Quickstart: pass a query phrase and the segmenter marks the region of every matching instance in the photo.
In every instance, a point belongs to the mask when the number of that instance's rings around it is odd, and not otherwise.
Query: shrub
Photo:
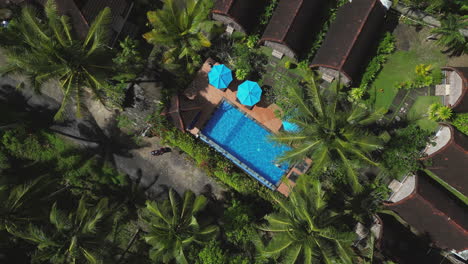
[[[249,73],[247,69],[244,69],[240,68],[242,69],[237,69],[235,73],[237,79],[240,80],[245,80],[247,77]]]
[[[445,121],[449,120],[452,116],[453,114],[452,109],[446,106],[444,106],[439,103],[434,103],[436,104],[431,104],[428,110],[428,117],[430,120],[437,121]]]
[[[351,102],[356,102],[360,100],[364,96],[365,92],[365,90],[363,88],[359,87],[357,88],[352,88],[349,93],[349,98]]]
[[[284,65],[285,68],[287,69],[291,69],[292,65],[293,64],[289,61],[286,61]]]
[[[265,9],[264,13],[261,15],[260,22],[261,25],[267,25],[278,3],[278,0],[270,0],[270,2],[266,8]]]
[[[468,136],[468,113],[465,113],[461,114],[456,114],[454,117],[452,124],[453,125],[461,132]]]
[[[369,84],[373,82],[382,68],[383,65],[386,61],[388,57],[395,49],[395,38],[390,32],[386,32],[382,38],[377,49],[377,55],[370,61],[362,78],[361,83],[359,87],[365,90],[368,88]]]
[[[249,35],[246,39],[246,46],[251,49],[255,48],[259,40],[259,36],[257,35]]]
[[[388,142],[383,153],[381,163],[389,175],[398,179],[404,176],[410,172],[414,172],[421,168],[421,164],[419,160],[424,154],[420,151],[429,143],[432,132],[422,129],[417,126],[410,126],[398,130],[392,135],[392,139]]]
[[[224,253],[222,249],[221,249],[218,241],[214,240],[212,240],[200,251],[198,255],[198,259],[195,264],[223,264],[227,263],[227,257]]]
[[[428,64],[420,64],[416,66],[415,71],[418,76],[428,76],[432,69],[432,65]]]

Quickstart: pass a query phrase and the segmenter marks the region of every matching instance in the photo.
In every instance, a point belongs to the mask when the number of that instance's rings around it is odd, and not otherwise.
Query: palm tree
[[[42,208],[41,203],[46,197],[46,189],[52,181],[49,180],[45,181],[45,176],[36,179],[28,183],[16,185],[7,182],[4,179],[3,173],[0,177],[0,231],[6,230],[9,227],[22,226],[35,220],[41,219]]]
[[[448,52],[450,52],[454,55],[460,55],[464,53],[468,53],[468,38],[463,35],[460,30],[468,28],[468,16],[458,17],[453,14],[448,14],[446,18],[441,21],[441,27],[435,28],[430,32],[437,33],[440,37],[437,41],[438,44],[446,47]]]
[[[354,239],[355,234],[351,232],[339,230],[335,226],[337,218],[334,213],[330,210],[325,199],[325,194],[317,180],[299,182],[290,197],[289,201],[285,201],[272,196],[279,208],[279,212],[264,217],[269,223],[259,229],[269,232],[273,232],[273,237],[266,246],[261,245],[257,245],[262,256],[269,258],[279,258],[280,263],[286,263],[290,264],[299,263],[303,264],[320,263],[353,263],[353,254],[351,250],[350,245]]]
[[[192,73],[201,62],[201,57],[198,52],[206,47],[210,47],[211,43],[205,35],[203,31],[208,31],[213,22],[208,19],[211,2],[208,0],[164,0],[164,5],[162,9],[148,12],[147,17],[153,29],[143,35],[147,42],[154,45],[160,45],[167,48],[163,55],[163,61],[168,64],[181,63],[185,65],[188,72]]]
[[[293,148],[289,151],[285,152],[279,161],[299,162],[308,157],[313,158],[313,171],[318,172],[329,169],[337,164],[346,168],[349,181],[354,190],[358,190],[360,186],[354,163],[359,162],[375,166],[379,165],[370,158],[371,152],[382,148],[382,141],[367,130],[366,126],[382,117],[382,110],[371,113],[359,106],[354,105],[350,106],[346,104],[339,93],[341,86],[336,83],[321,91],[317,87],[313,77],[307,77],[307,86],[290,88],[290,100],[297,108],[292,113],[289,121],[295,123],[299,128],[299,132],[281,132],[273,136],[272,139],[283,144],[290,144]]]
[[[213,225],[199,225],[200,218],[195,215],[206,206],[207,201],[204,196],[195,196],[193,192],[189,191],[185,192],[182,198],[172,189],[169,192],[169,199],[162,202],[147,201],[146,207],[142,212],[141,218],[147,226],[148,232],[144,237],[145,241],[153,247],[150,250],[150,258],[159,263],[168,263],[174,260],[178,263],[188,263],[184,251],[192,244],[202,244],[214,238],[218,232],[218,227]]]
[[[107,26],[110,19],[110,9],[106,8],[99,13],[84,40],[75,39],[68,17],[58,15],[54,0],[49,0],[45,6],[45,19],[38,18],[37,11],[30,7],[24,7],[19,18],[13,22],[6,32],[0,37],[4,39],[0,43],[7,51],[7,65],[0,70],[0,75],[13,72],[27,74],[34,88],[39,91],[44,83],[53,79],[57,79],[64,95],[61,107],[56,115],[57,119],[63,118],[63,111],[68,102],[73,99],[77,108],[77,115],[81,116],[82,98],[85,92],[83,88],[88,87],[96,97],[103,102],[102,90],[105,86],[105,79],[111,69],[106,46],[108,31]]]
[[[43,264],[44,260],[54,264],[71,263],[102,263],[106,243],[105,240],[108,234],[107,229],[105,229],[104,220],[109,214],[108,203],[107,199],[102,199],[95,205],[88,205],[83,196],[79,202],[75,212],[67,213],[57,208],[57,204],[55,202],[50,212],[49,219],[52,226],[49,228],[36,226],[31,223],[24,231],[17,228],[8,228],[8,231],[13,235],[37,245],[37,250],[33,256],[33,260]]]

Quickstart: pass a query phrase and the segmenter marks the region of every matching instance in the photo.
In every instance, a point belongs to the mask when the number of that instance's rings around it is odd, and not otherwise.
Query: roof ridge
[[[414,198],[426,203],[432,210],[434,213],[440,216],[444,216],[448,218],[447,221],[450,224],[461,231],[466,235],[468,234],[468,230],[461,226],[448,215],[444,212],[437,208],[429,201],[422,196],[420,194],[417,190]]]
[[[343,66],[349,55],[354,47],[357,40],[361,34],[364,26],[367,22],[371,13],[374,9],[376,7],[376,3],[381,1],[377,0],[374,0],[374,1],[368,11],[359,28],[358,32],[355,36],[353,40],[349,46],[349,48],[344,57],[341,61],[338,67],[339,70],[342,71]],[[352,1],[351,3],[348,4],[352,4]]]
[[[231,10],[234,4],[234,2],[237,0],[229,0],[228,9],[227,7],[226,14],[230,14],[229,13]],[[251,0],[254,1],[258,1],[256,0]]]
[[[292,15],[292,20],[289,24],[284,34],[281,39],[281,41],[283,41],[287,38],[286,37],[290,31],[291,28],[297,17],[297,15],[302,8],[304,3],[304,0],[300,0],[300,3],[296,9],[293,16]],[[290,1],[288,0],[282,0],[285,1]]]

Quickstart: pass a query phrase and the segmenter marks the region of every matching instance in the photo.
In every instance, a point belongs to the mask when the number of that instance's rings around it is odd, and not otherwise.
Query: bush
[[[260,22],[261,25],[267,25],[278,3],[278,0],[270,0],[270,2],[266,8],[265,9],[264,13],[261,15]]]
[[[249,73],[247,69],[244,69],[240,68],[242,69],[237,69],[235,73],[236,77],[236,79],[241,80],[245,80],[247,77]]]
[[[386,32],[381,40],[377,49],[377,55],[370,61],[362,78],[361,83],[359,87],[365,90],[367,89],[369,85],[373,82],[382,68],[388,57],[395,49],[395,38],[390,32]]]
[[[428,110],[428,117],[430,120],[437,121],[445,121],[449,120],[452,116],[453,114],[452,109],[446,106],[444,106],[439,103],[433,103],[435,104],[431,104]]]
[[[218,241],[212,240],[200,251],[198,255],[198,259],[195,264],[223,264],[227,263],[227,257],[224,253],[222,249],[220,248],[219,243]]]
[[[225,234],[229,242],[237,246],[242,248],[246,248],[255,236],[256,232],[255,228],[252,224],[254,220],[252,208],[246,204],[242,204],[240,201],[233,199],[230,206],[226,209],[225,209],[223,218]]]
[[[423,155],[422,151],[430,141],[431,132],[412,125],[402,129],[397,130],[385,147],[382,157],[382,164],[389,175],[398,179],[404,176],[410,172],[414,172],[421,168],[421,164],[419,160]]]
[[[461,114],[456,114],[453,120],[452,125],[454,126],[461,132],[468,136],[468,113],[465,113]]]
[[[285,68],[287,69],[291,69],[292,63],[290,61],[286,61],[284,65]]]
[[[361,100],[365,93],[365,90],[363,88],[359,87],[357,88],[352,88],[349,93],[349,101],[353,102],[357,102],[357,101]]]

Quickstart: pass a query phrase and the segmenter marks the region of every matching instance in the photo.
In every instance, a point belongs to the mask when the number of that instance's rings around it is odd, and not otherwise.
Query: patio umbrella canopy
[[[252,106],[259,102],[261,98],[262,92],[261,88],[260,87],[256,82],[250,81],[247,80],[240,85],[239,85],[237,93],[237,97],[240,102],[241,103],[248,106]]]
[[[232,71],[223,64],[219,65],[214,65],[208,74],[209,82],[209,84],[219,89],[227,88],[232,81],[233,80],[232,75]]]
[[[282,123],[283,127],[284,130],[288,132],[297,132],[299,131],[299,127],[295,124],[287,121],[283,121]]]

